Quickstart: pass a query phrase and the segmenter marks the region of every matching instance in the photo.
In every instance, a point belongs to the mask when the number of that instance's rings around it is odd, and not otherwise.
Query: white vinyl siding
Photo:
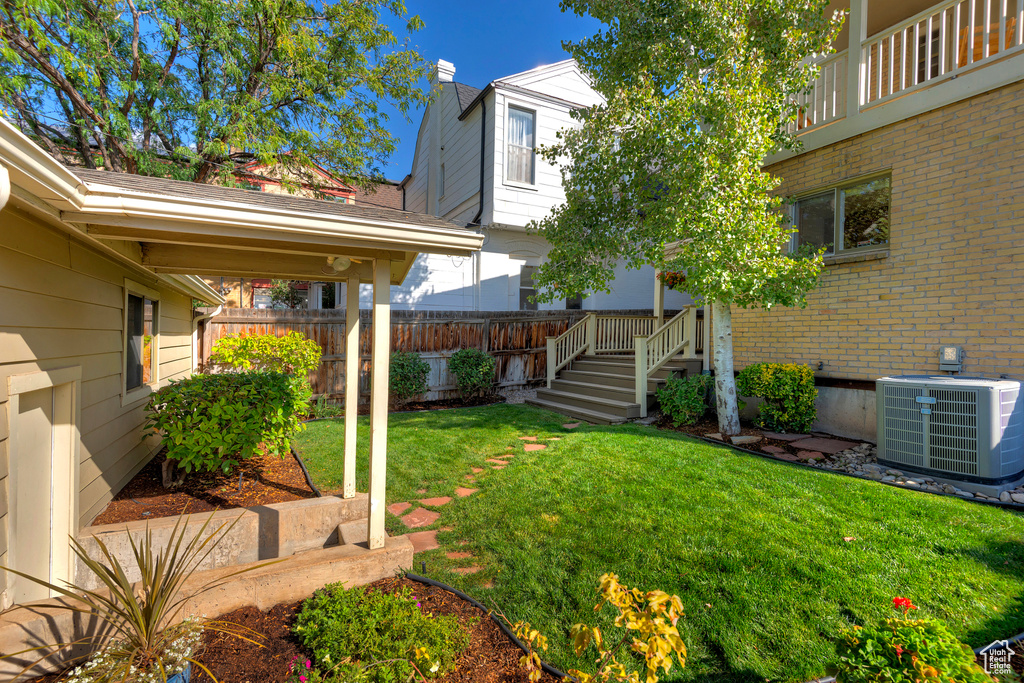
[[[506,181],[530,185],[534,184],[535,149],[536,137],[536,112],[518,107],[510,106],[508,112],[506,155],[507,155],[506,176]]]

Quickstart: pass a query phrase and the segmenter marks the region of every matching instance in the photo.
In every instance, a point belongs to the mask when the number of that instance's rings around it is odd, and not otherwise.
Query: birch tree
[[[795,143],[785,126],[799,114],[791,96],[807,89],[814,73],[809,59],[829,51],[843,16],[826,14],[827,0],[562,0],[562,10],[591,15],[607,25],[597,36],[565,45],[607,103],[573,113],[581,127],[561,132],[557,144],[541,150],[546,160],[560,163],[566,201],[536,226],[553,247],[536,276],[541,300],[551,301],[587,291],[610,291],[617,261],[633,269],[649,264],[666,271],[684,271],[688,293],[711,308],[719,427],[723,435],[737,434],[739,425],[733,366],[731,307],[806,306],[804,293],[816,284],[821,264],[821,253],[788,254],[791,230],[776,192],[781,180],[761,169],[764,158]]]

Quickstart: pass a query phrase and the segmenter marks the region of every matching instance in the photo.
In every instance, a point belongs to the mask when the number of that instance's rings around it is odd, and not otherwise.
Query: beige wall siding
[[[1024,378],[1024,278],[1024,126],[1024,84],[1018,83],[779,163],[768,169],[785,180],[780,191],[789,196],[877,171],[892,170],[891,238],[887,258],[826,266],[819,287],[809,294],[807,309],[735,310],[733,323],[737,368],[759,361],[825,363],[819,376],[871,380],[888,374],[937,373],[939,345],[963,345],[965,374]]]
[[[145,399],[122,406],[121,391],[124,283],[126,277],[159,290],[159,380],[187,377],[192,364],[190,299],[118,264],[63,233],[8,207],[0,215],[0,565],[6,562],[8,492],[7,488],[9,419],[7,378],[11,375],[71,366],[81,366],[79,497],[78,523],[86,526],[149,458],[159,444],[155,438],[142,436]]]

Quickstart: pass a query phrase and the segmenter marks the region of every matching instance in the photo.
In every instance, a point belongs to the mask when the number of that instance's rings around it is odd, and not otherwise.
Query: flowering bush
[[[314,654],[305,672],[305,662],[293,663],[293,677],[288,683],[318,683],[322,681],[342,681],[365,680],[371,683],[396,683],[416,674],[425,677],[440,676],[454,669],[457,655],[469,645],[468,638],[455,616],[428,616],[421,611],[421,604],[407,587],[394,594],[369,591],[362,587],[347,589],[340,583],[326,585],[303,603],[293,628],[301,643]],[[314,678],[307,672],[320,669],[321,678]]]
[[[657,275],[663,284],[671,289],[678,291],[685,291],[686,283],[686,276],[685,272],[662,271]]]
[[[919,609],[906,597],[897,597],[892,600],[897,616],[883,620],[881,625],[864,627],[856,626],[842,634],[842,638],[837,647],[838,663],[830,667],[830,673],[841,683],[991,683],[991,679],[976,663],[972,650],[955,638],[941,622],[935,619],[913,619],[909,617],[910,611]]]
[[[109,681],[121,680],[120,673],[127,673],[127,679],[135,683],[162,683],[189,668],[191,656],[198,650],[202,638],[203,626],[198,620],[186,620],[175,638],[164,645],[159,663],[142,669],[134,665],[130,666],[126,672],[120,671],[117,666],[129,656],[129,649],[123,641],[113,641],[95,653],[82,665],[76,668],[64,679],[66,683],[105,683]]]

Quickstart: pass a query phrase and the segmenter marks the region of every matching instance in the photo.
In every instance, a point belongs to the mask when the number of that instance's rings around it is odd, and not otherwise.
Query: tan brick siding
[[[1018,83],[773,165],[768,170],[785,179],[780,191],[789,196],[877,171],[892,170],[891,238],[887,259],[825,266],[819,287],[809,294],[807,309],[734,310],[734,338],[737,369],[757,361],[825,363],[819,376],[871,380],[887,374],[938,373],[938,348],[946,343],[964,346],[964,374],[1024,379],[1024,84]]]

